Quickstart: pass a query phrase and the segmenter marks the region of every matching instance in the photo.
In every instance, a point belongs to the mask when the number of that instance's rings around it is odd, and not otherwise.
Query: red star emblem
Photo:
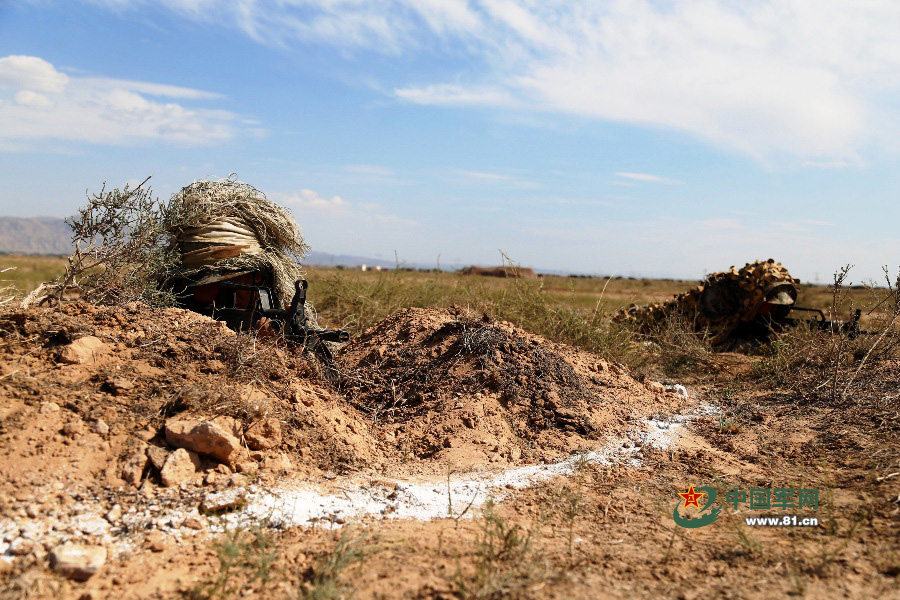
[[[686,493],[679,493],[678,495],[684,499],[684,504],[682,508],[686,508],[690,506],[693,506],[700,510],[699,498],[705,495],[705,492],[695,492],[692,483]]]

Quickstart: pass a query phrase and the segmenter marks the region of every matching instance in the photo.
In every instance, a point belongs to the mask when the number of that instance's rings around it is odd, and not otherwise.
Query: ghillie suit
[[[680,317],[691,323],[695,331],[705,337],[712,344],[722,344],[741,329],[768,330],[768,326],[782,322],[786,319],[797,298],[799,280],[792,277],[782,264],[769,259],[746,264],[741,270],[733,266],[729,271],[712,273],[698,286],[663,303],[655,303],[643,306],[633,306],[620,310],[614,320],[634,323],[642,332],[651,333],[663,326],[667,320],[673,317]]]
[[[169,223],[170,233],[179,250],[180,264],[173,285],[195,290],[225,280],[243,281],[247,283],[268,285],[276,295],[274,305],[282,308],[290,302],[294,294],[294,283],[302,274],[299,262],[308,249],[296,222],[287,210],[267,199],[264,194],[247,184],[231,179],[215,181],[197,181],[185,187],[173,196],[169,205],[170,211],[181,216],[180,220]]]
[[[151,191],[142,184],[133,189],[126,188],[92,194],[76,216],[66,220],[73,231],[74,253],[69,257],[66,272],[54,281],[43,284],[23,301],[24,307],[76,298],[99,304],[118,305],[137,300],[155,306],[171,306],[191,297],[211,302],[216,296],[216,284],[225,281],[241,284],[263,285],[272,290],[274,307],[283,308],[293,299],[295,281],[301,278],[300,260],[308,250],[297,224],[288,211],[269,200],[252,186],[230,178],[217,181],[197,181],[180,190],[166,203],[153,198]]]

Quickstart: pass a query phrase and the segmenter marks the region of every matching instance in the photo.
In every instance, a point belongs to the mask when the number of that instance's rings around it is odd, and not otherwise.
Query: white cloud
[[[51,93],[62,93],[70,79],[64,74],[59,72],[49,63],[37,57],[16,55],[0,58],[0,87],[13,87]]]
[[[46,109],[53,107],[53,102],[45,95],[29,90],[20,90],[15,94],[14,99],[17,104],[23,106]]]
[[[454,181],[458,181],[461,176],[465,180],[470,180],[479,183],[488,183],[501,184],[513,188],[523,190],[532,190],[541,188],[540,184],[536,182],[522,179],[514,176],[505,174],[485,171],[465,170],[457,170],[453,172],[454,176]]]
[[[345,214],[350,211],[350,207],[349,203],[339,196],[334,196],[330,198],[325,198],[319,195],[316,191],[309,189],[302,189],[299,191],[284,197],[285,203],[303,209],[312,209],[321,210],[333,214]]]
[[[306,212],[311,212],[334,219],[355,220],[370,223],[391,223],[401,225],[419,225],[416,221],[395,215],[385,213],[381,211],[381,206],[374,203],[351,203],[339,196],[325,197],[314,190],[308,189],[302,189],[297,192],[273,195],[286,205],[298,211],[301,219]]]
[[[415,103],[442,106],[485,106],[558,113],[677,131],[769,162],[789,158],[805,166],[859,164],[866,148],[889,146],[900,136],[900,4],[891,0],[785,0],[778,2],[615,0],[604,2],[505,0],[162,0],[163,5],[187,18],[223,24],[239,30],[262,43],[289,44],[293,42],[329,44],[345,52],[445,55],[467,65],[445,80],[394,82],[396,98]],[[147,0],[94,0],[121,10],[155,5]]]
[[[502,89],[495,87],[468,87],[456,84],[440,84],[421,87],[404,88],[393,90],[397,97],[413,103],[431,105],[496,105],[511,106],[516,104],[514,97]]]
[[[482,181],[511,181],[515,179],[512,176],[490,172],[475,171],[467,170],[461,170],[456,172],[465,177]]]
[[[44,141],[72,141],[105,144],[121,144],[141,140],[160,140],[187,145],[198,145],[227,140],[236,135],[235,114],[223,110],[191,108],[170,100],[207,100],[221,97],[213,93],[170,85],[95,77],[69,76],[59,71],[50,63],[38,57],[13,55],[0,58],[0,146],[13,149]],[[147,97],[158,97],[162,101],[152,100]]]
[[[808,168],[834,170],[843,169],[849,167],[852,163],[846,160],[821,160],[817,161],[811,160],[802,161],[802,166]]]
[[[679,184],[683,183],[681,180],[659,176],[651,174],[628,172],[619,172],[615,175],[625,179],[647,182],[665,184]]]

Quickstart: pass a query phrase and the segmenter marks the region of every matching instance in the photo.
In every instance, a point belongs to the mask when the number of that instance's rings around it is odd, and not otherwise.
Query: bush
[[[164,284],[172,275],[178,262],[178,252],[170,237],[170,224],[185,217],[175,212],[184,209],[172,208],[152,197],[152,190],[144,185],[146,181],[132,190],[127,184],[123,189],[106,190],[105,183],[99,193],[89,195],[85,206],[79,209],[78,214],[66,220],[73,232],[72,239],[75,250],[70,257],[64,274],[51,283],[43,285],[30,295],[25,303],[40,302],[49,297],[59,301],[74,291],[81,299],[100,304],[121,304],[138,300],[153,306],[169,306],[174,304],[175,298],[170,288]]]

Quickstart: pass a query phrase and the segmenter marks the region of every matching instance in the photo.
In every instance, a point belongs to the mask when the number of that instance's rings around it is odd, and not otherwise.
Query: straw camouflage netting
[[[742,323],[750,322],[757,318],[763,305],[778,306],[791,306],[796,299],[798,279],[793,278],[782,264],[770,259],[746,264],[740,271],[734,266],[728,271],[710,274],[700,285],[663,303],[655,303],[643,306],[633,306],[620,310],[616,315],[615,320],[635,323],[642,331],[649,332],[660,326],[671,316],[680,315],[693,324],[695,331],[705,336],[714,344],[722,342]]]

